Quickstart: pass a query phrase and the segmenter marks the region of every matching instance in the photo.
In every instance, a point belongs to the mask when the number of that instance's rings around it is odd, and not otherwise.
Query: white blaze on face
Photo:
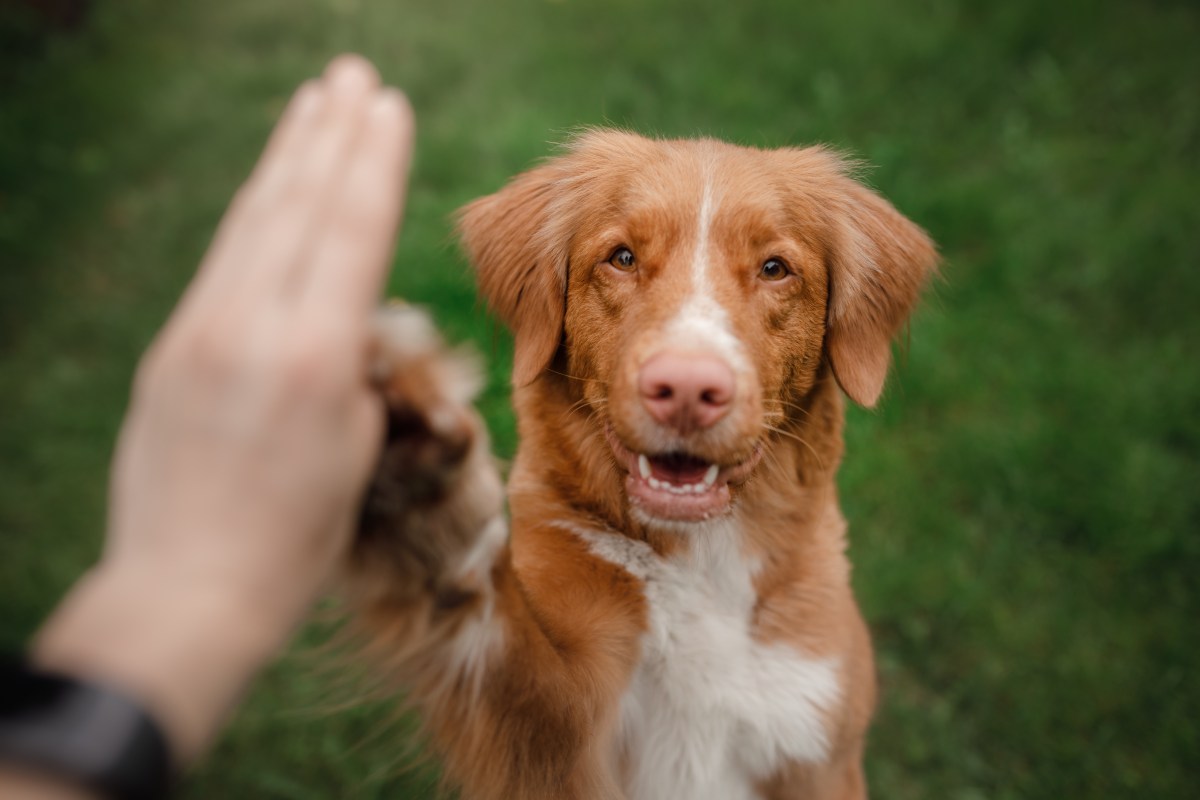
[[[714,267],[711,254],[712,221],[717,210],[719,200],[714,190],[712,168],[710,163],[705,170],[703,189],[696,222],[696,244],[689,268],[688,291],[678,311],[668,321],[663,331],[662,341],[663,347],[707,351],[722,357],[737,373],[744,372],[747,363],[741,342],[733,332],[727,311],[717,300],[714,288]]]

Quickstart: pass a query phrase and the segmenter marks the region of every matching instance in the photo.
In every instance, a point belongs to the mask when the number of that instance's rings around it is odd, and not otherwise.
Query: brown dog
[[[765,151],[709,141],[661,141],[610,130],[578,136],[567,152],[461,211],[461,231],[484,297],[515,335],[514,394],[521,440],[507,489],[512,522],[502,516],[503,493],[478,419],[470,408],[471,368],[441,347],[428,321],[411,309],[391,314],[380,361],[393,415],[388,448],[369,500],[348,580],[360,624],[377,654],[421,710],[449,777],[468,798],[640,798],[648,800],[864,797],[862,750],[875,693],[871,643],[849,586],[845,531],[833,481],[842,451],[842,391],[868,407],[880,396],[890,359],[890,340],[907,317],[937,258],[929,238],[885,201],[849,177],[846,161],[821,148]]]

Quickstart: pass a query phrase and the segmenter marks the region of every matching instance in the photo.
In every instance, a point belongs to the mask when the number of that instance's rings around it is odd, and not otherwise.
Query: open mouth
[[[732,464],[720,464],[680,451],[653,454],[635,452],[623,444],[608,425],[606,434],[610,447],[618,462],[628,473],[625,486],[628,497],[633,505],[650,516],[667,520],[693,522],[709,519],[727,512],[731,505],[730,485],[744,481],[761,457],[761,448],[757,446],[748,458]]]

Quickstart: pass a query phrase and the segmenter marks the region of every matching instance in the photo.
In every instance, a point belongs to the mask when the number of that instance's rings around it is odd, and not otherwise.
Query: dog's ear
[[[459,210],[457,217],[459,235],[477,275],[479,288],[493,313],[508,326],[514,337],[513,384],[519,387],[531,383],[551,362],[562,339],[568,252],[565,231],[558,230],[556,201],[561,177],[561,170],[552,163],[520,174],[497,193],[477,199]]]
[[[861,406],[873,407],[882,391],[891,359],[891,340],[910,315],[921,289],[939,261],[935,247],[923,230],[898,212],[889,202],[843,173],[833,181],[835,198],[828,208],[832,215],[832,240],[828,255],[829,281],[826,350],[836,378],[847,395]]]

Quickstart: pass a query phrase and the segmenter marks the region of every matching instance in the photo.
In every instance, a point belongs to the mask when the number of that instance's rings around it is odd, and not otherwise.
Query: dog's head
[[[734,491],[756,467],[769,431],[793,415],[828,363],[845,393],[862,405],[873,406],[882,391],[890,360],[890,341],[906,318],[937,258],[927,235],[877,195],[849,177],[847,161],[822,148],[759,150],[709,140],[661,141],[617,131],[589,131],[574,139],[565,154],[516,177],[501,191],[473,202],[461,211],[460,228],[484,297],[515,336],[514,383],[519,387],[539,380],[553,365],[578,380],[620,467],[628,472],[625,489],[634,509],[648,520],[697,521],[728,510]]]

